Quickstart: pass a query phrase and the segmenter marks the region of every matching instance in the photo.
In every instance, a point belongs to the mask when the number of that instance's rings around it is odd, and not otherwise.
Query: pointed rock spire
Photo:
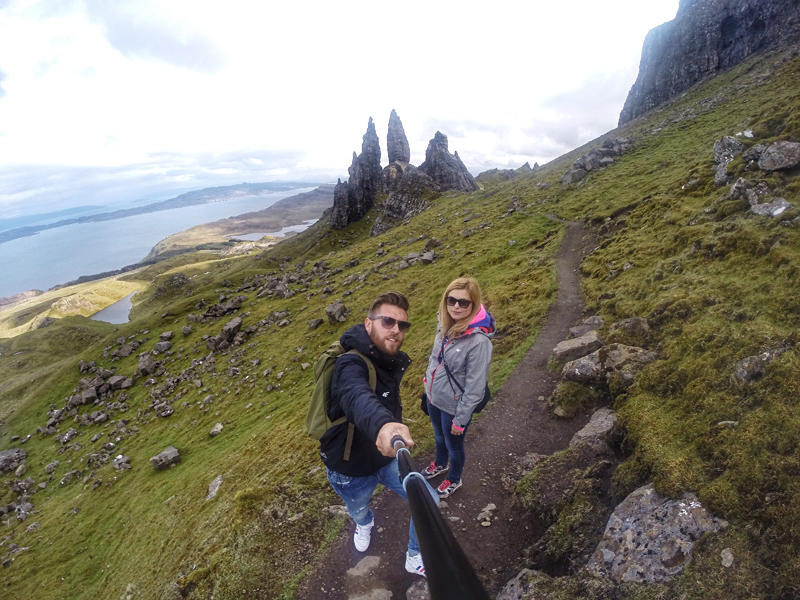
[[[429,143],[426,153],[426,161],[418,168],[445,190],[473,191],[478,189],[478,185],[461,160],[457,152],[453,156],[449,153],[447,136],[437,131],[434,137]]]
[[[391,113],[388,126],[387,143],[387,150],[389,163],[397,161],[405,163],[410,162],[410,148],[401,120],[393,108]]]
[[[352,165],[348,170],[350,177],[348,182],[337,184],[334,190],[334,204],[330,219],[331,228],[342,229],[350,223],[360,220],[369,210],[373,206],[376,195],[382,189],[382,172],[380,164],[380,150],[379,141],[373,121],[370,116],[367,131],[362,140],[362,153],[357,156],[354,151]]]

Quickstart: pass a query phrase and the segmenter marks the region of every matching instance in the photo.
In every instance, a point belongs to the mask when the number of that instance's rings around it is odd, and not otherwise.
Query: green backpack
[[[313,439],[320,440],[328,429],[346,422],[345,415],[334,421],[329,420],[328,413],[330,401],[331,382],[334,370],[336,359],[343,354],[358,354],[365,362],[369,371],[369,384],[374,392],[377,384],[376,372],[373,363],[367,356],[355,349],[345,352],[341,344],[337,341],[321,354],[313,366],[314,384],[306,419],[306,432]],[[349,423],[346,443],[343,457],[345,461],[349,460],[355,427],[353,423]]]

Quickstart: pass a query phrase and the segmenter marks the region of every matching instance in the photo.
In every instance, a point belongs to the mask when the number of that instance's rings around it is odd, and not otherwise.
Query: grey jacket
[[[475,408],[483,398],[492,354],[492,341],[496,328],[494,319],[483,307],[464,334],[447,341],[444,346],[444,357],[451,375],[464,389],[463,394],[455,382],[450,382],[441,360],[442,346],[441,324],[437,325],[437,332],[433,349],[430,356],[425,378],[425,391],[430,402],[439,409],[454,416],[453,423],[459,427],[465,427],[469,422]]]

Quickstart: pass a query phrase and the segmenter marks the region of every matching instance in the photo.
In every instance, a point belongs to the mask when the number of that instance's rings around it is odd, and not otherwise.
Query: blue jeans
[[[435,463],[439,466],[447,465],[449,456],[449,468],[447,479],[452,483],[460,482],[466,457],[464,443],[466,434],[471,418],[461,435],[452,435],[451,428],[454,416],[439,409],[431,403],[428,403],[429,417],[433,426],[435,436],[436,452]]]
[[[382,485],[400,495],[407,503],[408,499],[400,479],[398,462],[395,458],[391,463],[369,476],[357,477],[344,475],[326,468],[328,479],[334,490],[344,501],[350,515],[358,526],[366,525],[373,521],[374,515],[369,507],[370,499],[378,484]],[[420,551],[413,522],[412,520],[409,527],[408,553],[413,556],[419,554]],[[438,506],[439,502],[438,493],[426,482],[427,489]]]

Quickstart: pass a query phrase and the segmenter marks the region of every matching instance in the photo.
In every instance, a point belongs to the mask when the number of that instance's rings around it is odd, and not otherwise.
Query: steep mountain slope
[[[730,198],[730,185],[715,186],[714,141],[751,129],[754,138],[736,137],[746,147],[783,140],[800,141],[796,79],[800,64],[796,51],[759,55],[608,135],[632,140],[632,149],[572,185],[559,182],[577,159],[603,144],[601,138],[549,164],[467,194],[448,193],[408,223],[373,239],[368,234],[377,211],[337,232],[322,222],[261,256],[170,267],[170,260],[134,275],[149,290],[136,295],[133,322],[97,342],[87,339],[69,365],[56,372],[1,424],[0,450],[19,447],[28,453],[25,475],[4,474],[7,481],[33,479],[26,521],[9,516],[0,551],[8,565],[0,580],[7,597],[68,598],[290,598],[298,578],[345,522],[321,509],[336,502],[303,425],[314,357],[349,326],[361,320],[372,297],[390,287],[410,295],[413,326],[405,347],[414,358],[427,355],[440,289],[462,272],[479,278],[500,328],[489,382],[500,386],[535,338],[556,287],[552,260],[565,226],[546,215],[588,222],[603,240],[581,267],[588,308],[610,323],[628,317],[648,317],[652,328],[646,343],[660,355],[627,390],[612,389],[603,397],[619,411],[627,456],[613,480],[619,498],[649,480],[670,497],[691,490],[731,527],[695,550],[695,561],[676,582],[651,586],[615,585],[574,576],[541,581],[550,597],[651,597],[788,598],[798,595],[800,544],[798,354],[790,343],[799,326],[798,209],[790,208],[775,218],[752,214],[748,201]],[[59,436],[73,427],[78,435],[63,442],[35,432],[84,387],[78,381],[98,374],[78,372],[79,358],[131,378],[141,364],[137,353],[151,350],[166,331],[173,331],[172,347],[150,358],[163,362],[160,369],[133,377],[131,389],[111,392],[104,405],[77,405],[76,416],[103,411],[108,420],[81,426],[68,417],[56,424]],[[742,175],[798,206],[798,169],[770,172],[754,169],[739,156],[726,165],[731,183]],[[417,360],[408,371],[402,390],[412,431],[423,449],[433,441],[415,401],[425,360]],[[738,360],[780,347],[785,350],[764,367],[762,378],[741,384],[731,381]],[[181,463],[156,472],[148,460],[170,445],[181,451]],[[323,309],[340,298],[351,312],[345,322],[329,325]],[[238,314],[243,334],[225,349],[217,335]],[[426,265],[407,254],[420,252],[431,238],[439,239],[436,262]],[[733,548],[736,568],[719,567],[720,549]],[[21,497],[7,485],[0,488],[0,507]],[[116,361],[112,353],[140,339],[143,345]],[[128,457],[132,468],[115,471],[112,462],[118,454]],[[216,496],[207,500],[210,482],[224,476]],[[57,323],[46,335],[70,334]],[[216,422],[224,426],[219,436],[208,435]],[[738,428],[718,427],[721,421],[738,421]],[[23,446],[10,437],[33,435]],[[0,370],[14,358],[2,352]]]

